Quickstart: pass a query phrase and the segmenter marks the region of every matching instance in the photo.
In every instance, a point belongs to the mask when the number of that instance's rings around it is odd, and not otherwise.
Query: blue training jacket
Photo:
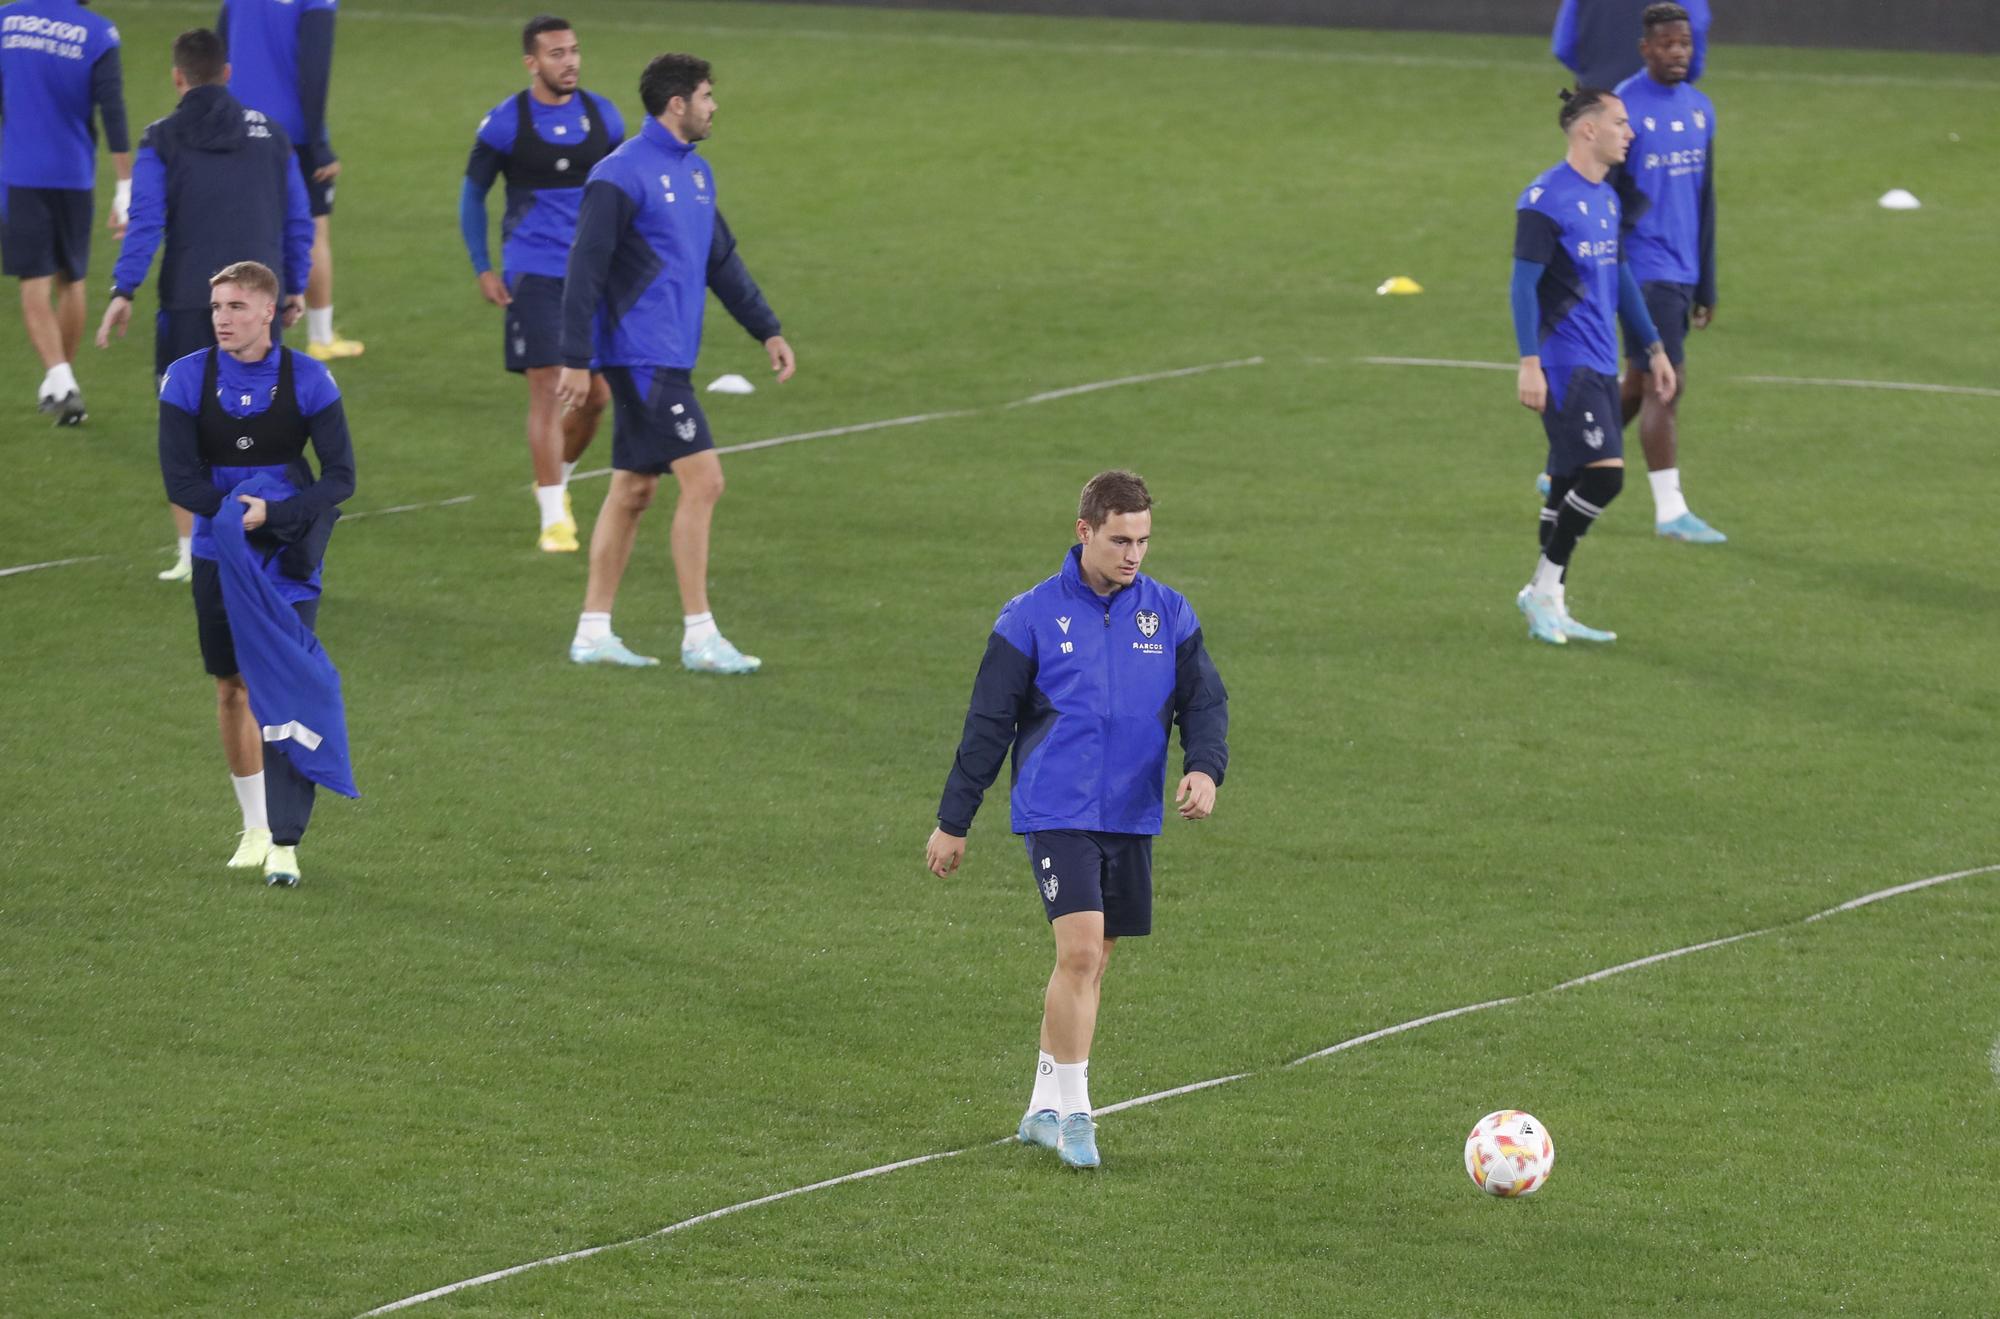
[[[1576,75],[1577,86],[1609,90],[1644,67],[1637,48],[1643,34],[1642,17],[1652,0],[1562,0],[1550,42],[1552,54]],[[1688,13],[1693,45],[1688,81],[1696,81],[1703,75],[1711,16],[1709,0],[1679,0]]]
[[[585,188],[565,273],[562,352],[569,367],[636,366],[691,369],[698,359],[707,290],[712,288],[732,316],[760,343],[780,333],[780,324],[745,267],[717,205],[713,172],[691,144],[681,142],[650,116],[639,131],[592,168]]]
[[[1220,785],[1227,765],[1227,692],[1205,649],[1196,612],[1179,593],[1144,574],[1108,599],[1095,594],[1080,575],[1080,546],[1072,548],[1058,573],[1008,602],[999,615],[978,672],[961,740],[937,813],[945,833],[963,837],[1011,747],[1014,752],[1011,807],[1013,833],[1066,829],[1151,835],[1161,832],[1169,727],[1180,723],[1185,772],[1203,772]]]
[[[291,487],[274,477],[258,473],[234,487],[212,522],[225,609],[252,712],[266,742],[287,742],[287,756],[296,770],[312,781],[351,798],[360,796],[352,776],[339,673],[317,640],[270,578],[265,557],[249,544],[242,523],[245,507],[233,497],[239,493],[278,502],[292,497]]]
[[[91,121],[93,106],[101,117],[109,150],[117,154],[131,150],[122,86],[118,30],[109,20],[70,0],[33,0],[0,5],[0,186],[88,190],[94,185],[95,139]]]

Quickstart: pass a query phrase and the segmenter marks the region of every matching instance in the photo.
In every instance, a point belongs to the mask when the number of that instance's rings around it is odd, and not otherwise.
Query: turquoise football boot
[[[580,664],[605,664],[629,667],[657,666],[659,659],[634,653],[615,635],[607,635],[592,642],[572,642],[569,653],[572,662]]]
[[[1656,524],[1656,534],[1664,538],[1692,544],[1726,544],[1727,536],[1709,525],[1691,512],[1687,512],[1670,521]]]
[[[1562,627],[1562,612],[1552,598],[1536,594],[1531,587],[1523,587],[1516,597],[1517,608],[1527,617],[1531,638],[1555,645],[1565,644],[1568,638]]]
[[[1559,606],[1559,626],[1566,637],[1573,640],[1603,644],[1614,642],[1617,638],[1616,633],[1589,627],[1579,622],[1569,615],[1566,605]]]
[[[1041,1109],[1029,1112],[1022,1117],[1017,1133],[1017,1139],[1020,1144],[1055,1149],[1059,1143],[1059,1116],[1054,1110]]]
[[[1057,1149],[1059,1158],[1068,1167],[1080,1169],[1095,1169],[1101,1162],[1096,1145],[1094,1124],[1088,1113],[1073,1113],[1062,1119],[1059,1126]]]
[[[761,666],[761,658],[745,655],[717,632],[694,648],[683,648],[681,655],[683,667],[692,672],[722,674],[754,674]]]

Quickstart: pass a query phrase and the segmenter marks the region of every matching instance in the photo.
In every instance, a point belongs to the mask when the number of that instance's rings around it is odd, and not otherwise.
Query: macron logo
[[[1070,617],[1062,616],[1056,620],[1060,629],[1064,635],[1067,635],[1072,621]]]

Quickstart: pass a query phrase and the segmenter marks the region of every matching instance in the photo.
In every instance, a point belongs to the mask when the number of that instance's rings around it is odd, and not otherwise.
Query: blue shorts
[[[0,274],[25,279],[48,277],[59,273],[74,281],[84,279],[87,274],[94,200],[89,190],[15,187],[0,188]]]
[[[603,371],[614,405],[613,468],[651,476],[667,472],[676,461],[714,448],[714,442],[687,370],[664,367],[605,367]]]
[[[1152,907],[1151,836],[1078,830],[1051,830],[1025,834],[1026,852],[1048,919],[1083,911],[1101,911],[1105,917],[1104,933],[1107,938],[1147,936],[1150,932]]]
[[[197,622],[198,641],[206,672],[217,678],[235,676],[239,671],[221,585],[219,564],[212,559],[196,558],[192,562],[192,592]],[[315,628],[319,598],[294,602],[293,607],[308,632]]]
[[[530,274],[508,275],[506,282],[513,301],[504,309],[504,362],[507,372],[521,373],[531,369],[561,366],[563,280],[558,277]]]
[[[314,217],[331,215],[336,180],[332,179],[317,183],[313,178],[314,167],[311,163],[307,149],[295,145],[294,149],[309,204],[309,213]]]
[[[1683,363],[1686,338],[1690,328],[1694,289],[1689,285],[1660,281],[1646,281],[1641,286],[1643,297],[1670,362],[1678,369]],[[1639,343],[1629,329],[1622,331],[1628,364],[1643,369],[1647,363],[1646,345]]]
[[[1542,419],[1548,442],[1548,457],[1544,470],[1552,477],[1571,478],[1579,469],[1604,460],[1623,457],[1622,436],[1622,410],[1618,378],[1578,365],[1562,375],[1548,377],[1549,395]]]

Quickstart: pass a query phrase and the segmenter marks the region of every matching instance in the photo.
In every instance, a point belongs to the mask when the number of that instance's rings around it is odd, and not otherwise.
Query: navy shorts
[[[1542,419],[1548,442],[1548,458],[1544,470],[1553,477],[1571,477],[1582,468],[1607,459],[1622,458],[1622,410],[1618,378],[1579,365],[1560,378],[1549,378],[1549,395]]]
[[[1098,911],[1104,915],[1107,938],[1146,936],[1150,933],[1152,908],[1151,836],[1076,830],[1051,830],[1025,834],[1027,853],[1048,920],[1077,912]]]
[[[507,372],[521,373],[533,368],[560,367],[563,361],[561,349],[562,325],[563,280],[558,277],[530,274],[508,276],[506,283],[513,301],[504,310],[504,361]]]
[[[14,187],[0,188],[0,273],[21,279],[42,278],[60,273],[73,281],[86,278],[93,216],[93,198],[90,190]]]
[[[305,148],[294,146],[295,153],[308,200],[310,214],[314,217],[331,215],[336,180],[332,179],[317,183],[313,178],[314,167]]]
[[[218,678],[235,676],[239,669],[221,587],[219,566],[213,559],[195,558],[192,562],[192,589],[200,648],[206,673]],[[315,626],[319,599],[294,602],[294,609],[309,632]]]
[[[714,448],[714,441],[687,371],[673,367],[604,367],[603,372],[614,404],[613,468],[651,476],[667,472],[676,461]]]
[[[1686,339],[1690,329],[1694,286],[1662,281],[1646,281],[1641,286],[1643,297],[1670,362],[1678,369],[1683,363]],[[1623,333],[1625,352],[1629,364],[1643,369],[1647,363],[1646,344],[1640,344],[1628,328]]]

